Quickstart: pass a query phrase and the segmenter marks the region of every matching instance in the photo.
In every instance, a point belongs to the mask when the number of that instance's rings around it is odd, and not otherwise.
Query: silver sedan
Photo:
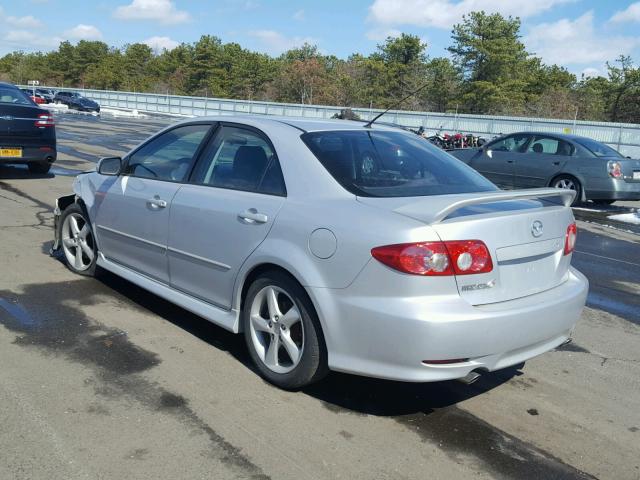
[[[295,389],[318,380],[329,370],[414,382],[475,378],[477,374],[517,364],[567,342],[584,306],[588,287],[586,278],[570,266],[577,231],[570,207],[575,192],[552,189],[501,191],[472,169],[414,135],[391,127],[342,121],[321,121],[232,116],[185,121],[171,126],[139,145],[123,158],[102,158],[95,172],[78,175],[73,184],[74,194],[57,199],[54,250],[59,249],[71,271],[92,276],[99,268],[108,270],[235,333],[243,332],[250,355],[262,376],[282,388]]]

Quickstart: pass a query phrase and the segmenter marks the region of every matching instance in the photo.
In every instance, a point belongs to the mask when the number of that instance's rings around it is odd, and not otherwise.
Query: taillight
[[[49,114],[39,114],[36,121],[35,122],[35,126],[40,127],[52,127],[56,124],[54,124],[54,119],[53,115]]]
[[[577,227],[575,223],[573,223],[568,226],[565,238],[564,255],[567,255],[573,252],[575,247],[577,236]]]
[[[388,245],[374,248],[371,252],[372,256],[382,263],[401,272],[418,275],[437,276],[464,275],[490,272],[493,267],[490,254],[485,244],[478,240],[470,240],[466,241],[426,242]]]
[[[613,161],[609,161],[607,165],[608,165],[608,172],[611,177],[616,178],[622,178],[623,176],[621,164],[618,162]]]

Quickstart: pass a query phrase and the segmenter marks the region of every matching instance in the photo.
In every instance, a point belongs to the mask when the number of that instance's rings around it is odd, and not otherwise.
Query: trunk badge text
[[[0,116],[0,119],[10,121],[14,119],[14,117],[7,115],[3,116]]]
[[[496,283],[495,279],[490,281],[486,283],[476,284],[465,285],[461,286],[462,293],[463,292],[482,290],[493,288]]]
[[[543,224],[541,221],[537,220],[535,221],[534,221],[531,227],[531,232],[534,238],[535,237],[540,237],[543,233]]]

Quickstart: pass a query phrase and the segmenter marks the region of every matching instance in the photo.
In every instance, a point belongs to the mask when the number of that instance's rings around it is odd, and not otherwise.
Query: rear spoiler
[[[537,189],[533,189],[506,191],[496,191],[470,194],[454,195],[446,195],[438,197],[432,197],[424,204],[424,208],[421,208],[421,202],[416,202],[400,207],[394,211],[415,218],[418,208],[420,211],[420,218],[427,223],[439,223],[456,211],[468,206],[505,201],[516,200],[542,199],[548,197],[558,197],[562,200],[562,204],[567,207],[571,205],[575,197],[576,192],[572,190],[555,188],[541,188]],[[436,212],[432,215],[425,214],[424,212],[432,209]]]

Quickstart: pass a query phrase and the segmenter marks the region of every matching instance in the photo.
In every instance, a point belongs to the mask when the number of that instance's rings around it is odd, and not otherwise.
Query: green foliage
[[[346,59],[324,54],[314,45],[305,44],[275,57],[247,50],[237,43],[224,43],[216,36],[204,35],[197,41],[155,54],[146,44],[135,43],[115,49],[100,41],[61,42],[57,50],[46,53],[11,52],[0,59],[0,79],[22,84],[36,79],[44,84],[62,87],[79,87],[297,103],[380,108],[390,107],[419,87],[426,87],[396,108],[448,112],[517,115],[640,122],[640,69],[635,67],[629,57],[620,57],[608,67],[607,77],[579,79],[559,65],[547,65],[527,51],[520,38],[520,19],[482,12],[472,12],[453,27],[449,58],[429,58],[427,46],[418,36],[405,34],[388,38],[370,55],[355,54]]]

